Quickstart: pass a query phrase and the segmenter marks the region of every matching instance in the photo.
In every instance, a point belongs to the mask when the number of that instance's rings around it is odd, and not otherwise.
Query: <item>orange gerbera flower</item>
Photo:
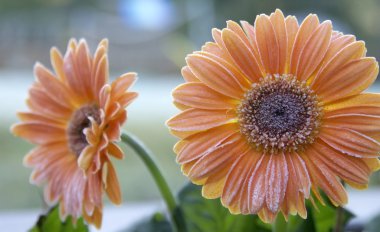
[[[320,22],[315,14],[308,15],[300,26],[294,16],[285,17],[279,9],[270,15],[257,16],[254,26],[242,21],[242,27],[230,20],[224,30],[212,29],[214,41],[206,43],[201,50],[187,56],[187,65],[181,70],[186,83],[179,86],[173,91],[174,102],[182,112],[166,122],[172,133],[181,139],[174,147],[178,163],[182,165],[182,171],[196,184],[203,185],[202,193],[205,198],[221,198],[222,203],[234,214],[258,214],[263,221],[270,223],[281,210],[286,219],[289,214],[297,214],[306,219],[305,199],[309,199],[311,190],[321,202],[320,190],[324,191],[335,206],[347,204],[347,195],[341,180],[354,187],[362,189],[367,187],[370,174],[380,168],[378,157],[380,149],[380,94],[361,93],[374,82],[378,73],[378,64],[374,58],[367,56],[364,41],[357,41],[354,36],[334,31],[330,21]]]
[[[102,40],[99,45],[93,58],[84,39],[78,42],[72,39],[68,45],[67,51],[64,58],[56,48],[51,48],[51,62],[55,71],[55,75],[39,63],[35,65],[34,69],[36,80],[29,92],[29,98],[27,102],[30,111],[17,114],[22,122],[12,126],[12,132],[38,146],[28,153],[24,160],[25,165],[35,167],[30,180],[36,184],[46,183],[45,190],[45,200],[49,203],[55,203],[59,200],[61,219],[71,214],[75,220],[82,215],[89,222],[100,228],[102,219],[102,196],[104,190],[112,202],[116,204],[121,204],[121,195],[118,180],[113,166],[110,160],[110,155],[118,159],[123,159],[123,151],[115,144],[120,138],[120,129],[127,117],[125,108],[133,99],[137,97],[137,93],[126,91],[136,79],[136,73],[125,73],[110,85],[108,83],[108,60],[107,56],[108,40]]]

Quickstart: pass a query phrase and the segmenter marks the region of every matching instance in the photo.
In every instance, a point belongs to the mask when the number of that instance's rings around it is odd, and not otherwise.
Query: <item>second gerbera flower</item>
[[[45,200],[49,203],[59,202],[60,214],[63,219],[69,214],[76,219],[83,215],[87,222],[101,226],[103,205],[102,200],[103,192],[106,192],[111,201],[116,204],[121,204],[121,193],[116,173],[110,160],[110,155],[119,159],[123,158],[123,153],[116,143],[120,140],[120,130],[127,117],[126,107],[138,96],[136,92],[126,92],[136,79],[136,73],[126,73],[115,80],[112,84],[108,85],[108,59],[107,54],[108,40],[101,41],[94,56],[90,54],[87,44],[84,40],[78,42],[71,40],[64,58],[56,48],[51,48],[51,63],[56,73],[52,73],[38,62],[34,67],[36,81],[29,91],[29,96],[27,103],[30,111],[17,114],[22,122],[12,126],[12,132],[37,146],[24,159],[25,165],[35,167],[30,181],[37,184],[46,183],[45,192]]]
[[[230,20],[224,30],[213,29],[214,42],[205,43],[201,51],[187,56],[187,65],[182,71],[186,83],[179,86],[173,91],[174,102],[183,112],[172,118],[167,123],[172,133],[181,139],[174,148],[183,171],[194,183],[203,185],[203,195],[207,198],[221,198],[222,203],[234,214],[258,214],[263,221],[271,222],[280,210],[286,218],[291,213],[306,217],[305,200],[310,198],[310,190],[321,201],[320,190],[325,192],[335,206],[347,204],[347,195],[340,179],[357,188],[365,188],[368,183],[369,175],[380,167],[378,157],[380,146],[378,135],[380,131],[380,96],[376,94],[362,94],[374,81],[378,73],[378,64],[374,58],[365,57],[366,49],[363,41],[356,41],[355,37],[334,31],[330,21],[320,23],[317,15],[309,15],[300,26],[294,16],[285,17],[279,9],[272,14],[258,16],[254,26],[242,21],[242,27]]]

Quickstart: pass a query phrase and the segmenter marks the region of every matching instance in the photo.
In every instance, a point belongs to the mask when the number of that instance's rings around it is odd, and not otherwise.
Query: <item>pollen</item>
[[[82,151],[88,144],[88,142],[84,133],[84,129],[91,126],[91,122],[90,118],[94,118],[92,119],[99,124],[101,120],[100,115],[99,107],[93,103],[89,105],[85,105],[80,108],[74,112],[69,123],[67,130],[68,142],[70,150],[76,155],[79,156]]]
[[[301,150],[307,145],[312,143],[317,135],[320,124],[322,112],[322,108],[319,106],[317,98],[313,91],[303,82],[298,81],[294,76],[288,75],[269,75],[253,85],[251,89],[245,95],[245,97],[238,109],[239,121],[241,133],[244,134],[248,141],[259,150],[271,154],[281,152],[288,152]]]

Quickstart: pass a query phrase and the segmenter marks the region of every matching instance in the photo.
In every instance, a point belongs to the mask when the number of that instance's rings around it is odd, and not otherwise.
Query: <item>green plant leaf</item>
[[[312,232],[333,232],[335,227],[337,218],[336,214],[338,209],[330,203],[324,195],[326,205],[324,206],[318,202],[316,203],[317,207],[316,209],[309,201],[306,204],[308,215],[307,219],[303,219],[298,216],[290,216],[287,225],[287,232],[301,232],[305,231]],[[346,226],[350,219],[354,217],[352,213],[346,209],[342,208],[342,215],[343,227],[347,227]]]
[[[208,232],[212,231],[225,232],[245,232],[249,231],[262,232],[271,232],[271,226],[267,224],[262,223],[260,219],[255,215],[232,215],[226,208],[222,206],[219,199],[211,200],[203,198],[201,194],[201,187],[189,183],[181,190],[178,197],[179,201],[179,204],[183,211],[187,226],[189,232]]]
[[[123,231],[128,232],[171,232],[172,230],[170,223],[167,220],[165,216],[161,213],[156,212],[154,215],[149,218],[144,219],[140,221],[130,228]]]
[[[82,218],[78,219],[75,225],[73,224],[72,219],[70,216],[63,222],[60,220],[58,207],[57,206],[50,209],[50,210],[47,214],[43,215],[40,216],[35,226],[28,231],[31,232],[52,232],[50,231],[59,232],[87,232],[89,231],[87,226],[84,222]]]

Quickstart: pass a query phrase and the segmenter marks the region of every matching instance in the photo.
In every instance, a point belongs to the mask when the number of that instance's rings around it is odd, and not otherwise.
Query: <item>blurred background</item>
[[[277,8],[282,9],[285,15],[297,15],[299,22],[309,13],[317,13],[321,20],[332,19],[335,30],[354,35],[366,42],[369,56],[380,57],[380,0],[320,0],[316,1],[304,0],[133,0],[0,0],[0,116],[0,211],[30,208],[40,208],[43,204],[41,198],[42,190],[29,184],[29,177],[31,170],[22,166],[22,158],[32,146],[21,139],[15,138],[9,133],[10,124],[17,122],[15,113],[26,109],[25,102],[28,88],[34,80],[32,68],[37,60],[50,67],[49,48],[56,45],[64,54],[69,38],[86,38],[93,52],[100,39],[107,37],[110,43],[109,49],[110,71],[113,78],[125,72],[133,71],[139,73],[139,80],[132,89],[140,93],[140,97],[128,108],[129,118],[125,128],[140,137],[156,154],[165,175],[168,179],[172,189],[176,191],[187,181],[182,175],[179,166],[175,164],[175,158],[172,147],[176,139],[169,134],[164,122],[177,112],[171,103],[171,89],[183,81],[179,70],[185,63],[184,59],[187,54],[200,49],[201,45],[211,40],[211,28],[224,28],[226,20],[245,20],[253,23],[256,15],[262,13],[270,14]],[[127,150],[125,160],[115,163],[122,187],[125,202],[141,201],[158,199],[159,194],[150,176],[141,162],[132,152]],[[378,175],[375,175],[371,182],[374,187],[380,183]],[[376,85],[373,90],[378,90]]]

